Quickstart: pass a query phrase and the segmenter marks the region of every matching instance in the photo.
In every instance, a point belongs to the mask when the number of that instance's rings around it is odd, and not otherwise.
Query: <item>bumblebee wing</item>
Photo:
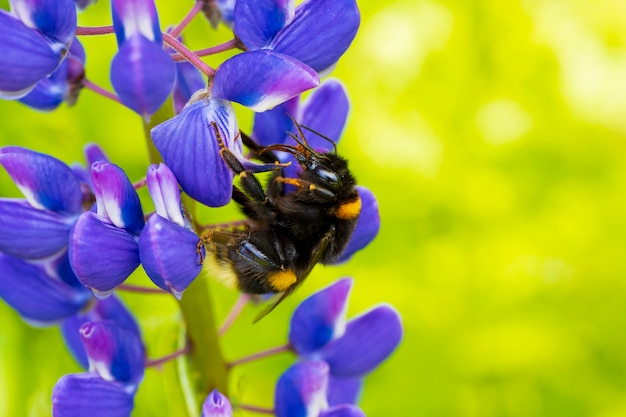
[[[314,267],[322,258],[324,253],[328,247],[335,234],[335,229],[333,225],[329,230],[322,238],[316,247],[312,251],[309,261],[303,269],[298,274],[298,281],[292,286],[284,292],[275,295],[255,318],[253,324],[259,321],[272,311],[286,298],[299,288],[308,276]]]

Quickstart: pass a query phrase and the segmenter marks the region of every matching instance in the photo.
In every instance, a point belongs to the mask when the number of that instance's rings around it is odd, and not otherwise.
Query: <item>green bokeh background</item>
[[[290,312],[306,295],[345,275],[356,279],[348,311],[351,316],[379,302],[391,303],[402,313],[406,338],[392,357],[367,378],[361,405],[369,417],[410,416],[498,417],[503,416],[626,416],[626,197],[626,3],[619,0],[557,0],[389,1],[359,0],[363,25],[354,43],[331,75],[343,81],[352,100],[349,124],[339,146],[361,183],[376,192],[383,226],[377,239],[345,266],[317,268],[301,290],[258,325],[250,325],[255,309],[249,309],[224,340],[225,357],[234,359],[284,342]],[[83,144],[96,141],[134,180],[144,176],[147,158],[140,120],[133,113],[85,90],[76,107],[42,115],[14,102],[0,102],[0,145],[23,145],[70,162],[81,161]],[[49,416],[51,388],[62,374],[80,371],[64,348],[57,328],[38,329],[27,326],[6,304],[0,302],[0,416]],[[152,358],[173,351],[178,333],[176,305],[167,296],[122,295],[139,318]],[[274,380],[294,359],[287,354],[235,369],[231,382],[233,399],[271,407]],[[174,382],[175,363],[160,370],[149,370],[137,396],[136,416],[179,415],[180,393]],[[84,39],[88,55],[87,74],[94,81],[110,89],[106,74],[115,48],[114,36]],[[228,39],[228,30],[213,31],[200,19],[185,32],[192,48],[206,47]],[[102,1],[79,16],[81,25],[104,25],[109,21],[108,2]],[[181,20],[188,6],[157,0],[163,27]],[[218,317],[223,318],[237,295],[216,285],[212,286]],[[240,218],[231,208],[205,212],[206,219],[221,221]],[[0,197],[20,195],[4,171],[0,173]],[[241,129],[250,131],[251,114],[239,108]],[[146,278],[136,273],[131,282],[145,284]]]

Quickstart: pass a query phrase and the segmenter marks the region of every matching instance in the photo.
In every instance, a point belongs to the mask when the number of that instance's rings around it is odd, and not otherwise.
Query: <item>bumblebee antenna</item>
[[[300,125],[300,127],[305,129],[319,136],[323,139],[327,141],[332,144],[335,155],[337,152],[337,146],[335,141],[327,136],[305,125]]]
[[[287,132],[290,137],[291,137],[300,145],[305,149],[310,152],[314,154],[316,154],[315,150],[311,148],[309,144],[307,142],[303,132],[300,126],[300,125],[291,114],[287,113],[287,114],[292,121],[296,127],[300,135],[301,139],[297,137],[298,136],[291,133],[292,132]]]

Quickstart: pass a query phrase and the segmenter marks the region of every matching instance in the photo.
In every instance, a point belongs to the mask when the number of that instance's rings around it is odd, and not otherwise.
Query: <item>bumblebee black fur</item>
[[[201,243],[207,248],[207,260],[216,275],[221,276],[242,291],[250,294],[283,293],[279,300],[271,306],[270,310],[300,285],[318,262],[331,263],[341,254],[353,234],[361,210],[361,200],[355,187],[356,183],[345,159],[334,152],[318,153],[308,145],[298,125],[299,136],[292,135],[298,144],[294,146],[280,144],[263,147],[241,133],[242,142],[251,150],[251,156],[265,163],[264,168],[273,170],[264,189],[255,174],[258,170],[246,169],[234,154],[225,147],[216,128],[222,158],[239,178],[239,186],[233,186],[233,198],[247,218],[244,226],[236,230],[210,230],[202,236]],[[278,164],[273,151],[282,151],[292,153],[302,169],[296,178],[284,177],[284,165]]]

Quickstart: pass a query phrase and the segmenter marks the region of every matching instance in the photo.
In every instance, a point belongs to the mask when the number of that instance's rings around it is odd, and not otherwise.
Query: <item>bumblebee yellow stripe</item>
[[[291,270],[285,270],[283,271],[279,271],[270,275],[269,275],[268,279],[270,284],[277,292],[281,292],[285,291],[293,285],[297,280],[295,273]]]
[[[356,218],[360,214],[362,203],[360,197],[357,197],[355,200],[345,203],[339,206],[336,211],[335,214],[336,217],[343,220],[348,220]]]

